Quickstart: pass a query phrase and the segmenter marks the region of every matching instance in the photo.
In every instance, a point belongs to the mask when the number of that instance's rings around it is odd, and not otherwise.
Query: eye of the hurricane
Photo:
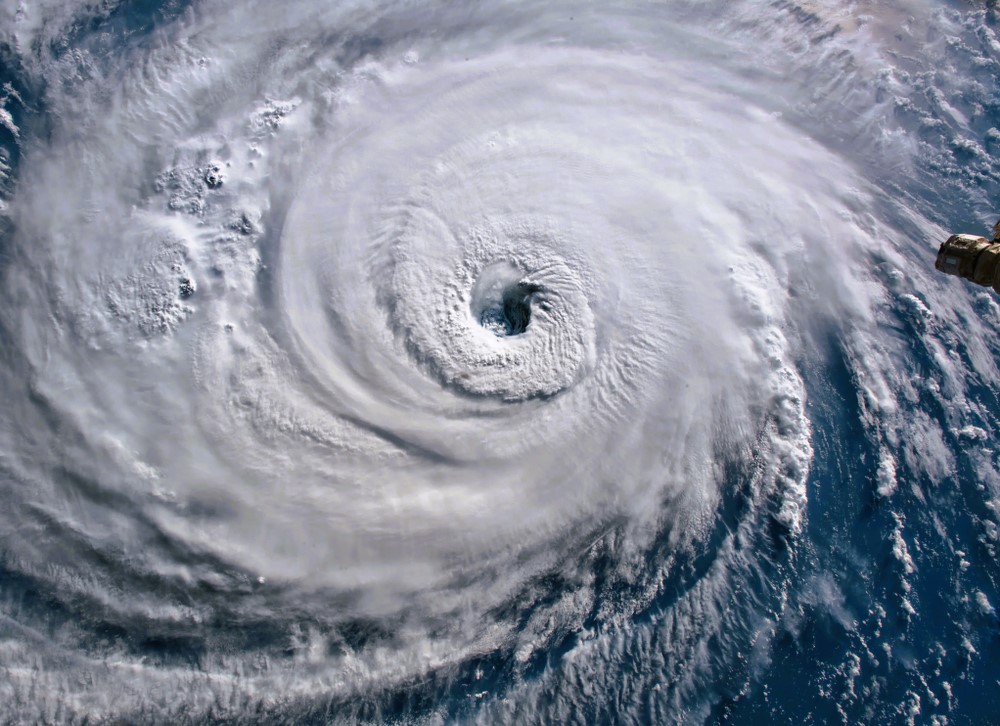
[[[525,282],[519,282],[505,289],[498,303],[485,309],[480,316],[480,324],[485,328],[500,337],[515,336],[525,332],[530,322],[531,316],[531,302],[534,295],[540,290],[539,286]]]
[[[541,290],[541,286],[523,279],[524,273],[520,268],[510,263],[504,262],[488,266],[481,272],[472,292],[471,313],[481,326],[498,337],[516,336],[525,332],[531,321],[532,301]]]

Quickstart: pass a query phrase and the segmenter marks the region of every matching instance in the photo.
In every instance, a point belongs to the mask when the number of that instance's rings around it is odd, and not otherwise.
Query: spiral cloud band
[[[944,531],[905,511],[903,497],[932,500],[941,481],[979,471],[963,535],[943,547],[982,560],[984,582],[959,581],[965,609],[990,607],[999,484],[987,453],[955,454],[949,441],[986,441],[995,421],[996,350],[987,331],[999,308],[921,271],[943,229],[928,199],[949,178],[951,218],[983,211],[997,178],[990,150],[969,140],[980,121],[944,100],[970,76],[922,76],[899,59],[920,32],[945,59],[959,37],[968,67],[981,68],[998,44],[983,10],[944,11],[922,1],[851,10],[834,3],[431,4],[224,3],[208,1],[147,9],[50,2],[3,7],[12,73],[1,118],[17,157],[6,156],[0,335],[3,342],[0,484],[3,497],[2,707],[13,720],[281,721],[700,722],[737,714],[739,698],[765,693],[784,638],[797,638],[810,612],[844,630],[848,651],[824,661],[832,705],[860,719],[862,683],[883,684],[876,718],[893,719],[954,692],[919,668],[895,670],[881,648],[919,616],[910,549]],[[844,593],[839,539],[865,515],[888,541],[902,591]]]

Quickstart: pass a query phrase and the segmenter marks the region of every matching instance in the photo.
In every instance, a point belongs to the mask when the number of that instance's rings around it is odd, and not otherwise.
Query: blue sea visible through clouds
[[[0,723],[107,724],[1000,724],[1000,298],[989,289],[933,270],[938,247],[953,231],[989,236],[1000,214],[1000,9],[972,0],[691,0],[576,2],[0,0]]]

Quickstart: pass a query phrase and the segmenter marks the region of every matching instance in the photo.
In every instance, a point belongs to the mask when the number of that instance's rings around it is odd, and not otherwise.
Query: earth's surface
[[[426,2],[1,0],[0,30],[0,721],[16,723],[1000,723],[998,297],[932,268],[937,247],[953,230],[987,235],[1000,210],[1000,19],[990,3],[931,0],[670,0],[658,2]]]

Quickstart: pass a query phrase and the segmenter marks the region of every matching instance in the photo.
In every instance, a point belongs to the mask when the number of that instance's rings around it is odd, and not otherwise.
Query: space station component
[[[955,234],[948,238],[940,247],[935,264],[936,269],[944,273],[962,277],[982,286],[990,286],[1000,294],[1000,220],[994,227],[994,234],[992,240],[980,236],[965,234]]]

